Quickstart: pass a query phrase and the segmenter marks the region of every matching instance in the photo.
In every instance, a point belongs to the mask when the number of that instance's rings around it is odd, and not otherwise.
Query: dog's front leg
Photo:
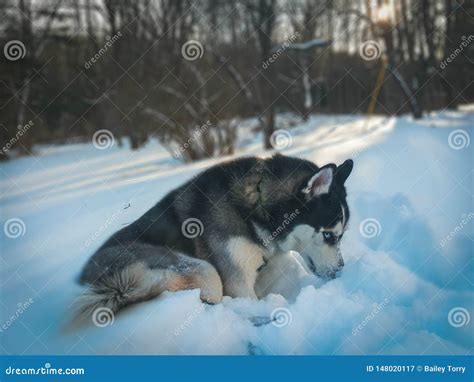
[[[221,267],[221,275],[224,288],[224,294],[233,297],[247,297],[257,299],[255,291],[255,285],[259,269],[266,263],[267,251],[261,246],[243,237],[236,237],[228,240],[225,257],[221,259],[223,263]]]

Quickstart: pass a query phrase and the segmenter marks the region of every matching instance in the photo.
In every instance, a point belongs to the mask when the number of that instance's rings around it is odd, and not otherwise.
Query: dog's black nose
[[[329,277],[333,279],[337,277],[339,271],[340,272],[344,266],[344,262],[342,258],[338,261],[337,265],[337,269],[336,267],[332,273],[330,273]]]

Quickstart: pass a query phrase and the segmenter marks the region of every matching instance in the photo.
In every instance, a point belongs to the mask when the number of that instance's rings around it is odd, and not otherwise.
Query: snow
[[[353,157],[356,166],[347,183],[351,219],[341,247],[346,266],[336,279],[326,282],[306,273],[303,265],[297,263],[274,284],[272,294],[261,300],[225,298],[222,304],[212,306],[201,303],[198,290],[167,293],[153,300],[130,307],[100,327],[94,325],[78,330],[68,326],[75,299],[83,290],[76,282],[79,271],[88,258],[110,234],[141,215],[169,191],[218,160],[207,160],[185,165],[174,159],[155,140],[139,151],[130,151],[128,145],[99,150],[91,144],[38,147],[36,156],[19,158],[1,165],[1,224],[15,217],[24,223],[20,237],[11,238],[2,233],[1,250],[0,353],[6,354],[471,354],[474,346],[471,316],[474,311],[473,274],[473,144],[452,148],[450,133],[462,131],[471,139],[474,122],[474,107],[470,104],[461,110],[432,113],[417,122],[409,117],[372,117],[319,115],[288,129],[292,142],[282,153],[309,159],[320,165]],[[239,129],[238,155],[261,155],[261,136],[253,132],[255,120],[247,120]],[[279,125],[289,124],[290,116],[279,115]]]

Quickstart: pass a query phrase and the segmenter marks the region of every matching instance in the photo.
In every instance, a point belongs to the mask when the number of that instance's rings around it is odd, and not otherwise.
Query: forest
[[[3,148],[0,159],[34,154],[34,145],[89,141],[95,132],[104,128],[112,133],[119,145],[128,138],[133,149],[138,149],[154,136],[172,152],[196,139],[200,144],[178,152],[181,160],[186,161],[234,153],[236,138],[236,127],[242,118],[257,117],[265,148],[271,148],[271,134],[277,127],[276,114],[288,112],[304,120],[312,113],[378,114],[395,115],[410,113],[417,119],[434,109],[456,109],[458,104],[471,102],[474,98],[472,65],[474,61],[473,28],[474,2],[449,0],[234,0],[134,0],[1,0],[0,5],[0,37],[3,53],[0,63],[0,135]]]

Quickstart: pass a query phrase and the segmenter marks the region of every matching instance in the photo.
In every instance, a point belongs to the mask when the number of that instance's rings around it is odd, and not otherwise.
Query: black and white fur
[[[86,264],[80,276],[81,283],[90,285],[88,291],[82,298],[80,313],[88,317],[97,307],[107,307],[115,311],[132,303],[152,298],[165,291],[200,288],[202,301],[218,304],[224,296],[257,298],[255,285],[259,272],[264,273],[267,260],[279,252],[293,250],[300,252],[312,272],[322,277],[334,277],[344,264],[338,247],[350,216],[344,184],[352,170],[353,162],[347,159],[341,166],[330,164],[320,168],[310,161],[279,155],[264,159],[252,157],[239,159],[211,167],[167,195],[135,222],[117,232],[102,245]],[[183,236],[183,225],[188,218],[199,219],[203,228],[195,238]],[[283,219],[296,211],[294,218],[281,230]],[[270,245],[264,245],[266,236],[278,231]]]

